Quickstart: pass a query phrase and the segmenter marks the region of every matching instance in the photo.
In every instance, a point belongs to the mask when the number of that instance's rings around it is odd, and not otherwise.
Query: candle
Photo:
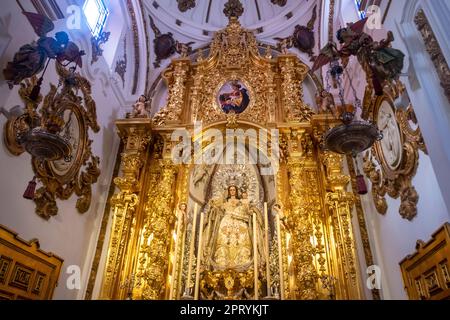
[[[284,298],[284,272],[283,267],[282,252],[281,233],[279,212],[277,212],[276,217],[276,226],[277,232],[278,248],[279,268],[280,286],[280,290],[281,292],[280,295],[282,301]]]
[[[210,237],[211,225],[212,224],[208,223],[205,235],[206,239],[205,240],[206,242],[207,240],[206,245],[208,245],[210,241]],[[206,218],[208,218],[207,216]]]
[[[185,251],[186,235],[187,225],[187,220],[185,220],[182,227],[182,235],[181,248],[181,252],[180,265],[183,266],[184,260]],[[178,299],[180,298],[181,290],[181,285],[182,275],[182,271],[178,272],[178,283],[177,298]],[[184,218],[187,219],[187,218],[186,214]]]
[[[256,212],[253,212],[253,245],[254,265],[254,292],[255,300],[258,300],[258,293],[259,295],[258,288],[258,261],[257,254],[258,256],[257,242],[256,223],[257,223],[256,216]]]
[[[197,256],[197,268],[196,272],[195,289],[194,299],[198,301],[199,289],[199,281],[201,262],[203,243],[202,238],[203,240],[203,228],[204,214],[200,212],[201,218],[200,216],[199,235],[198,251]]]
[[[271,296],[271,292],[270,288],[271,282],[270,272],[269,253],[269,240],[268,219],[268,213],[267,202],[265,202],[264,205],[264,214],[265,234],[265,239],[264,243],[265,247],[266,270],[267,288],[267,296]]]
[[[195,203],[194,207],[194,211],[191,232],[190,252],[189,254],[188,275],[186,281],[185,287],[190,289],[191,285],[190,284],[191,280],[192,264],[192,260],[194,252],[194,244],[196,232],[196,223],[198,207],[197,203]]]
[[[182,220],[182,211],[178,209],[177,222],[177,227],[175,235],[174,244],[174,257],[172,265],[172,266],[171,286],[169,300],[172,300],[174,291],[175,279],[176,272],[177,266],[177,259],[178,251],[180,240],[180,235]]]

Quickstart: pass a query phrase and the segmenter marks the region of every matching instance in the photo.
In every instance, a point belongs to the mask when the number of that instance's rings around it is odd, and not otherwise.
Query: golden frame
[[[255,104],[254,94],[254,90],[253,89],[246,80],[241,77],[227,77],[227,79],[220,82],[216,87],[214,91],[215,103],[215,105],[218,111],[224,113],[224,112],[218,102],[218,96],[220,92],[224,85],[230,82],[234,81],[238,81],[245,85],[245,86],[248,91],[250,99],[250,103],[247,107],[241,114],[246,114],[247,112],[252,110]]]
[[[418,149],[426,153],[426,149],[421,132],[419,127],[416,129],[411,128],[410,121],[416,119],[412,105],[405,106],[404,109],[395,107],[394,101],[405,93],[405,87],[399,82],[386,87],[383,96],[374,96],[373,91],[370,87],[366,88],[364,103],[365,116],[371,121],[376,122],[380,108],[384,102],[387,102],[393,109],[400,134],[402,149],[401,161],[396,168],[391,168],[387,162],[381,146],[381,142],[377,142],[364,156],[364,171],[366,175],[370,180],[372,184],[372,195],[376,209],[381,214],[386,214],[388,206],[386,199],[386,194],[395,199],[400,198],[401,202],[399,210],[400,215],[404,218],[411,221],[417,214],[417,205],[419,196],[412,182],[417,170],[419,163],[419,158]]]

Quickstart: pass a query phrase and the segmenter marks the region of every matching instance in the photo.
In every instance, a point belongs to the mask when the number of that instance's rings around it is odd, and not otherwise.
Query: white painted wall
[[[98,120],[101,130],[99,134],[89,133],[94,140],[92,148],[94,154],[100,156],[101,161],[100,165],[101,173],[98,183],[94,185],[92,203],[89,211],[83,215],[79,214],[75,208],[76,196],[67,201],[58,201],[59,214],[46,222],[34,212],[35,207],[33,202],[21,198],[29,180],[34,176],[31,167],[30,156],[26,154],[16,157],[9,154],[4,145],[3,140],[0,144],[0,223],[17,232],[19,236],[27,240],[34,238],[38,239],[43,250],[53,252],[65,260],[54,299],[83,299],[87,283],[105,205],[118,144],[113,121],[118,117],[117,113],[121,106],[109,82],[109,73],[108,66],[103,58],[91,67],[90,61],[89,35],[82,32],[71,32],[71,38],[83,48],[89,55],[84,57],[85,68],[91,68],[89,78],[93,86],[93,97],[97,104],[97,112]],[[2,4],[1,20],[6,23],[5,33],[11,36],[11,40],[0,60],[1,70],[5,67],[7,61],[12,60],[14,54],[21,45],[37,39],[31,27],[22,14],[15,1],[7,1]],[[0,105],[8,109],[17,104],[22,104],[16,90],[9,90],[1,74],[0,79]],[[79,265],[82,272],[81,290],[68,290],[66,286],[66,268],[70,265]],[[48,82],[58,83],[52,67],[50,67],[45,79],[42,94],[48,92]],[[56,24],[56,31],[64,30],[65,22],[60,20]],[[5,117],[0,116],[0,127],[2,128],[6,121]],[[61,5],[64,11],[64,1],[60,1]]]

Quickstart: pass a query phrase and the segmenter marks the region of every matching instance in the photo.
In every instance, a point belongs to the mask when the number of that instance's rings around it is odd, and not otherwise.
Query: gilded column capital
[[[334,192],[328,192],[326,195],[326,202],[331,208],[335,208],[337,206],[350,206],[354,204],[355,200],[355,196],[350,192],[346,192],[342,190],[338,190]]]
[[[289,171],[291,171],[293,169],[299,169],[303,167],[304,167],[305,162],[303,161],[305,160],[300,157],[296,157],[290,156],[287,160],[287,166]]]
[[[114,178],[114,182],[122,192],[126,192],[131,193],[137,191],[138,187],[140,169],[141,169],[145,161],[145,152],[151,140],[151,120],[144,118],[140,119],[125,119],[116,121],[119,136],[120,136],[124,144],[124,150],[121,156],[121,166],[122,176]]]
[[[125,203],[127,203],[129,207],[134,207],[139,203],[139,199],[138,196],[132,193],[131,194],[123,192],[114,195],[111,199],[111,204],[114,206],[119,207],[123,207]]]
[[[124,153],[139,152],[144,152],[151,140],[152,136],[152,132],[151,119],[147,118],[137,118],[135,119],[122,119],[116,121],[116,126],[118,130],[118,133],[122,140],[124,144]]]
[[[329,151],[322,152],[322,164],[325,166],[326,170],[327,183],[332,191],[340,190],[344,190],[350,181],[350,177],[342,173],[343,167],[343,156]]]

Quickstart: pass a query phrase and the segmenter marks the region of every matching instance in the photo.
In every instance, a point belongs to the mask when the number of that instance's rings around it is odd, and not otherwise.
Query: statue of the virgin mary
[[[233,185],[228,187],[226,199],[214,199],[210,201],[210,207],[207,212],[207,221],[204,226],[203,231],[203,235],[204,257],[203,264],[208,270],[219,271],[230,269],[240,272],[246,271],[253,267],[253,247],[255,244],[253,242],[253,213],[256,213],[257,219],[257,225],[255,229],[257,233],[258,265],[260,269],[265,264],[264,245],[264,235],[261,214],[257,208],[247,199],[241,199],[238,188]]]

